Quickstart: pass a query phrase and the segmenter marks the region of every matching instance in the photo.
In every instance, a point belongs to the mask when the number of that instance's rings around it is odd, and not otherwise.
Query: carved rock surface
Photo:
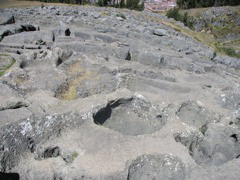
[[[0,9],[0,14],[14,15],[15,24],[0,25],[0,172],[5,176],[20,176],[20,179],[65,179],[117,180],[130,179],[198,179],[240,179],[239,142],[239,96],[240,88],[239,59],[223,56],[192,38],[159,22],[172,22],[165,15],[111,8],[88,6],[64,6],[36,7]]]

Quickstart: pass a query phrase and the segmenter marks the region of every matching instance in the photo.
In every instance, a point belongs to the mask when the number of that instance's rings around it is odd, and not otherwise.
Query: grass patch
[[[10,55],[6,54],[0,53],[0,56],[8,56]]]
[[[11,63],[12,64],[10,64],[6,67],[0,71],[0,78],[3,74],[4,76],[4,74],[7,70],[11,68],[11,66],[15,64],[16,60],[14,58]],[[5,55],[3,56],[7,56],[9,55]]]
[[[58,3],[50,3],[40,2],[29,0],[5,0],[2,2],[0,2],[0,9],[3,8],[15,8],[28,7],[41,6],[43,4],[45,6],[52,6],[56,5],[60,6],[62,5],[66,6],[66,4]],[[0,0],[1,1],[3,0]]]
[[[83,68],[80,63],[74,63],[76,64],[72,64],[68,69],[68,70],[67,74],[75,78],[72,79],[74,80],[69,81],[68,84],[68,88],[62,92],[59,93],[56,97],[63,100],[73,100],[77,98],[77,88],[81,83],[83,80],[90,79],[96,79],[96,78],[93,71],[89,70]]]
[[[180,28],[174,27],[173,28],[174,30],[180,32],[182,32]]]
[[[102,14],[100,15],[105,16],[110,16],[110,13],[105,11],[104,11],[100,13]]]
[[[77,158],[79,156],[78,152],[74,151],[72,154],[72,158],[73,160]]]

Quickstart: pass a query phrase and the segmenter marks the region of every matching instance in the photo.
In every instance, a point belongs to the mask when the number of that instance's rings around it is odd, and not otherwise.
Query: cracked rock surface
[[[127,180],[172,179],[176,180],[229,179],[239,179],[240,151],[240,60],[215,53],[212,49],[189,37],[157,21],[169,21],[164,15],[120,9],[79,6],[47,6],[41,7],[0,9],[0,152],[0,172],[6,176],[13,172],[22,179],[41,179]],[[123,14],[127,19],[119,18]]]

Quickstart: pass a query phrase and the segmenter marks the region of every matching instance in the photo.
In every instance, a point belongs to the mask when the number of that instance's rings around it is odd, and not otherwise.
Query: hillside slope
[[[209,34],[213,35],[216,40],[216,45],[219,49],[220,50],[224,50],[224,48],[234,49],[240,58],[240,6],[236,6],[230,7],[231,6],[227,6],[225,7],[217,7],[207,8],[193,9],[182,11],[184,12],[188,12],[189,15],[194,17],[195,21],[194,25],[194,29],[199,32],[201,31],[206,33]]]

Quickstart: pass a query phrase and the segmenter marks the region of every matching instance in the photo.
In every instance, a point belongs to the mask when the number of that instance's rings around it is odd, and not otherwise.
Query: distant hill
[[[232,49],[238,54],[240,53],[240,11],[239,13],[240,6],[224,6],[222,7],[201,8],[199,9],[191,9],[183,11],[184,12],[188,12],[189,15],[194,17],[194,30],[198,32],[205,32],[214,36],[216,40],[216,44],[215,45],[221,50]]]

